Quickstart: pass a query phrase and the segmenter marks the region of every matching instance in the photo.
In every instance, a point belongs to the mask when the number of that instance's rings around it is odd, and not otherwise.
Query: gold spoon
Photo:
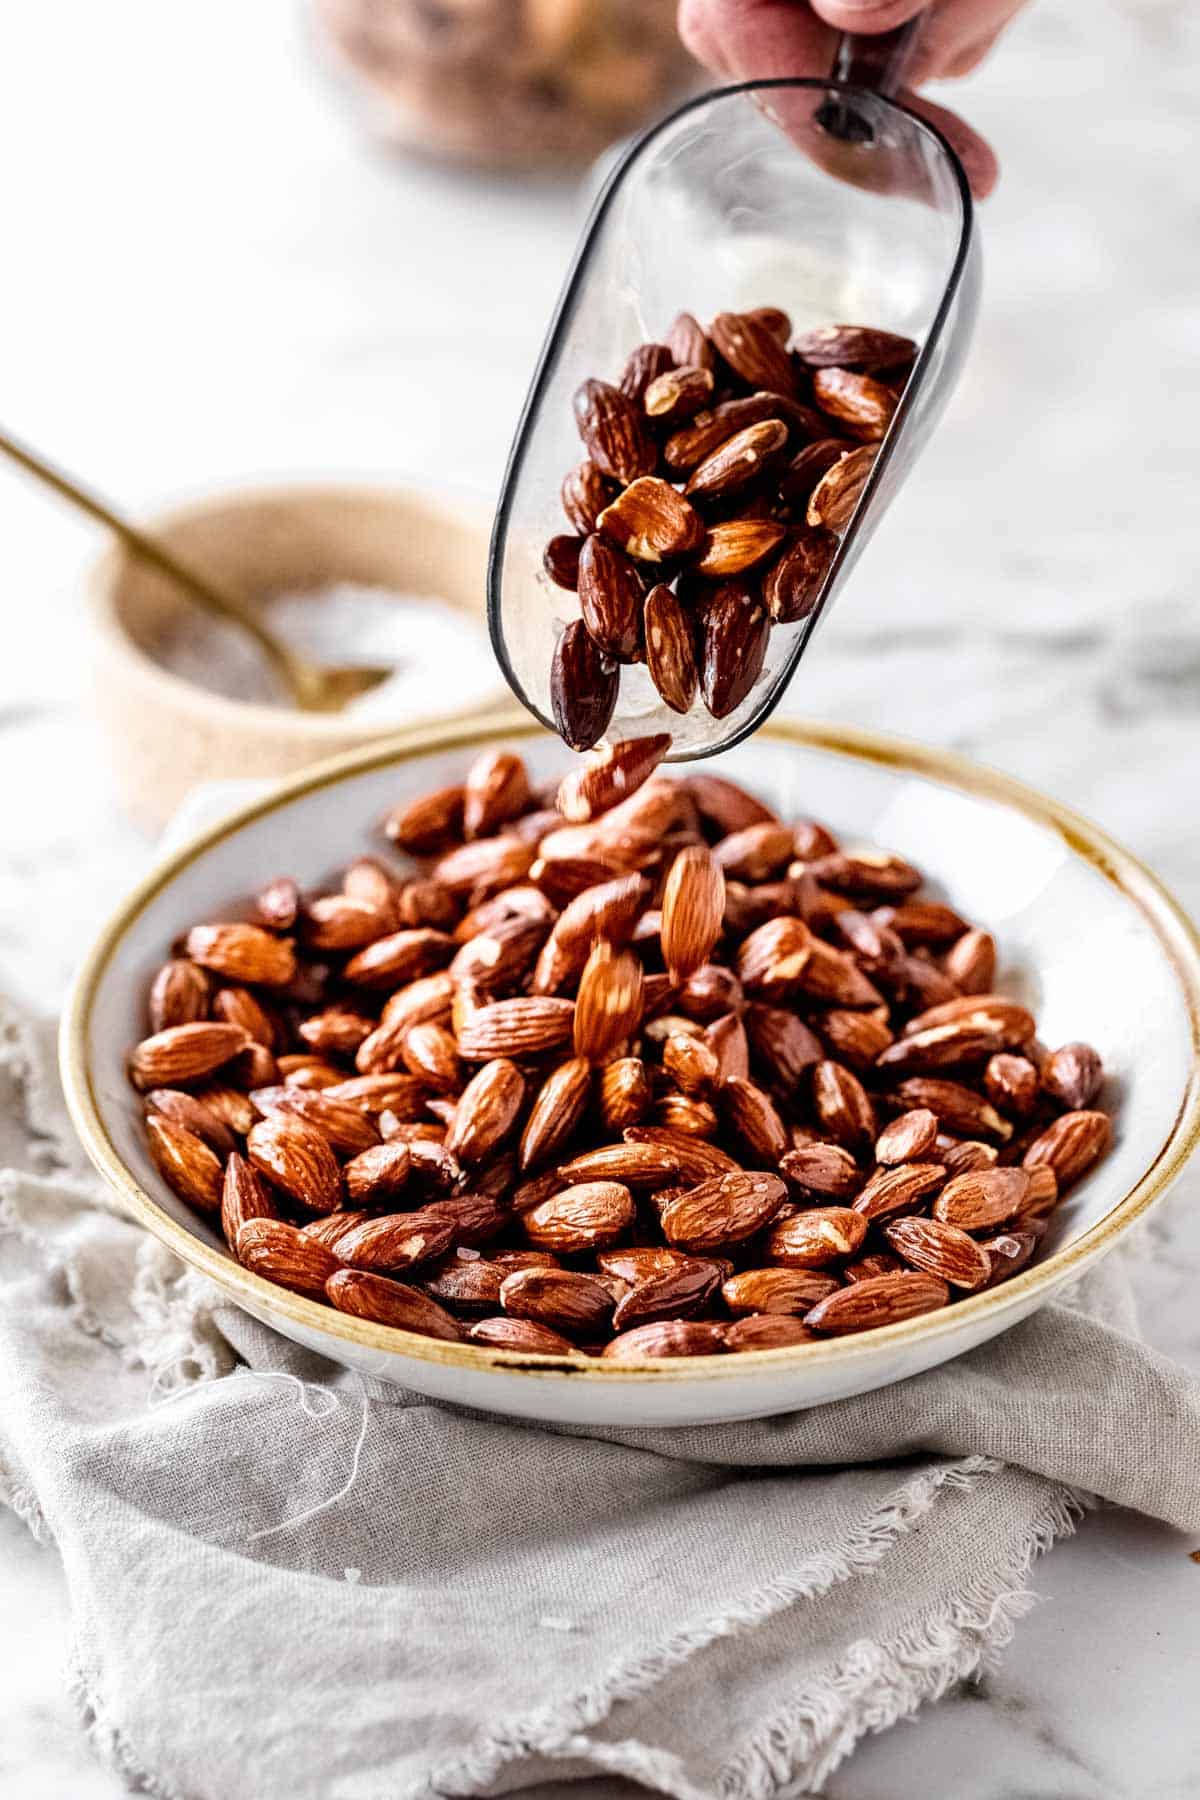
[[[320,666],[298,654],[265,626],[252,607],[180,562],[170,550],[26,446],[0,431],[0,451],[68,502],[110,528],[130,551],[149,563],[211,615],[234,625],[254,640],[285,685],[296,707],[313,712],[339,712],[352,700],[378,686],[394,672],[389,666],[371,665]]]

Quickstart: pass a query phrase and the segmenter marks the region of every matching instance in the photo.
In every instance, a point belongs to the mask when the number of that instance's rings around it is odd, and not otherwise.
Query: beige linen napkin
[[[882,1729],[987,1663],[1030,1604],[1029,1566],[1097,1495],[1200,1530],[1200,1385],[1138,1341],[1124,1284],[1112,1266],[997,1341],[955,1363],[881,1392],[777,1419],[677,1431],[548,1431],[443,1406],[340,1370],[244,1318],[137,1228],[106,1211],[73,1143],[33,1034],[9,1006],[0,1026],[0,1493],[62,1556],[73,1609],[75,1694],[97,1747],[136,1791],[176,1800],[395,1800],[496,1793],[599,1776],[691,1800],[755,1800],[813,1792],[863,1733]]]

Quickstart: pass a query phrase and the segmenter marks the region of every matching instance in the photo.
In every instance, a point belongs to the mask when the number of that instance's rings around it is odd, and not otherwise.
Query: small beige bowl
[[[156,830],[170,817],[185,794],[199,782],[238,777],[276,777],[294,773],[317,761],[373,743],[395,726],[226,698],[168,671],[150,652],[169,617],[192,604],[169,581],[118,543],[89,569],[86,592],[92,621],[91,662],[95,699],[124,803],[138,822]],[[349,486],[289,486],[229,492],[148,520],[147,528],[183,560],[251,602],[275,593],[304,591],[346,582],[440,599],[478,620],[483,616],[489,520],[483,508],[413,490]],[[444,715],[431,713],[398,724],[443,723]],[[496,703],[508,696],[497,671]],[[346,644],[345,661],[356,661],[355,646]]]

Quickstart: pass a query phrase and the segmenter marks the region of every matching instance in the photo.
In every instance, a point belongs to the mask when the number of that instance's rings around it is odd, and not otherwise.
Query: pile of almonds
[[[219,1224],[235,1257],[262,1276],[349,1313],[439,1339],[620,1362],[770,1348],[896,1323],[1006,1279],[1028,1263],[1059,1199],[1109,1147],[1110,1119],[1094,1105],[1103,1079],[1099,1056],[1083,1043],[1047,1050],[1026,1007],[993,992],[996,947],[988,933],[921,891],[922,875],[897,854],[843,846],[814,819],[784,821],[730,781],[708,772],[668,781],[657,771],[668,737],[621,741],[585,757],[551,795],[533,791],[520,756],[489,749],[458,784],[398,807],[384,826],[406,865],[361,858],[331,891],[303,896],[287,877],[262,889],[248,918],[195,925],[152,983],[149,1035],[129,1059],[155,1164],[176,1193]]]
[[[772,624],[795,624],[812,612],[912,367],[917,347],[909,338],[853,324],[817,328],[794,338],[788,315],[766,306],[743,314],[720,313],[705,332],[691,314],[680,314],[663,343],[644,343],[632,352],[617,385],[589,378],[575,394],[576,421],[588,456],[564,479],[561,504],[573,531],[550,539],[543,564],[554,583],[578,595],[581,618],[568,622],[556,646],[551,678],[552,705],[560,735],[576,750],[591,748],[603,736],[617,704],[619,665],[642,661],[667,708],[687,714],[699,691],[711,716],[724,719],[745,699],[762,671]]]

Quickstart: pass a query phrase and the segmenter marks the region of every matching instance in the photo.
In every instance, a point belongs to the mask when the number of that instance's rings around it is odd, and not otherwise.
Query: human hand
[[[1025,0],[810,0],[679,0],[679,30],[688,49],[713,72],[733,81],[786,76],[825,77],[829,73],[839,34],[849,31],[866,36],[892,30],[918,13],[925,15],[907,75],[910,86],[899,96],[907,106],[938,128],[957,152],[976,197],[985,197],[995,185],[999,167],[991,147],[961,117],[914,94],[911,90],[925,81],[967,75],[984,57]]]

